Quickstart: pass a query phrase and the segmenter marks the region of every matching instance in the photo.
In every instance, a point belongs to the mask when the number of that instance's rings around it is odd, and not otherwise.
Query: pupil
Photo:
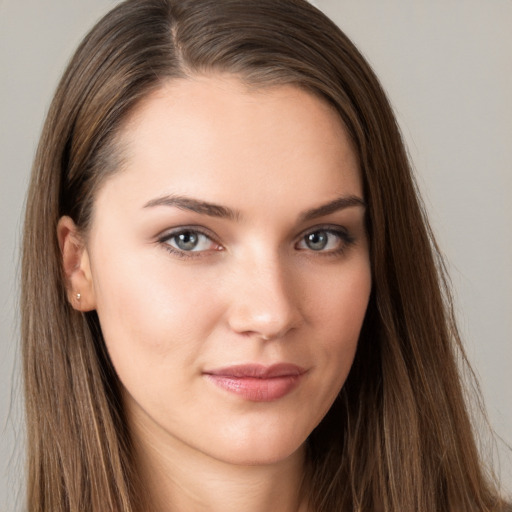
[[[321,250],[325,248],[327,244],[328,240],[327,233],[323,231],[312,233],[306,236],[306,241],[307,245],[310,249],[315,250]]]
[[[176,242],[179,248],[183,250],[191,250],[195,248],[198,242],[198,235],[192,232],[183,232],[177,236]]]

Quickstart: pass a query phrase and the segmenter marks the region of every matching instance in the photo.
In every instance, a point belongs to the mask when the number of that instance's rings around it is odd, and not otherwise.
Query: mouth
[[[237,365],[203,372],[204,376],[211,382],[227,392],[237,395],[246,400],[257,402],[268,402],[277,400],[292,392],[299,385],[302,378],[308,371],[294,364],[280,363],[269,366],[255,364]]]

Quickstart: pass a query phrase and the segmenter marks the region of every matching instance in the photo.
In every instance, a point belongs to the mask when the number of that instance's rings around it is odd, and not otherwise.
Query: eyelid
[[[299,241],[309,234],[314,233],[318,231],[323,231],[330,232],[336,234],[340,234],[345,236],[349,236],[349,231],[346,227],[336,224],[321,224],[319,225],[315,225],[308,228],[302,231],[297,237],[297,241]]]
[[[196,233],[206,237],[221,248],[223,249],[222,244],[218,241],[218,237],[209,230],[202,226],[192,225],[183,225],[173,228],[167,229],[162,232],[156,238],[157,242],[163,246],[169,252],[182,258],[194,258],[203,256],[212,251],[205,250],[201,251],[184,251],[169,244],[168,240],[173,238],[181,233],[188,232]],[[217,249],[217,251],[222,249]]]
[[[355,242],[355,238],[346,227],[340,225],[326,224],[313,226],[303,231],[296,239],[295,246],[297,246],[300,242],[304,241],[305,237],[319,231],[324,231],[339,237],[341,242],[341,247],[333,250],[319,251],[315,251],[311,249],[299,249],[305,251],[306,251],[320,255],[329,255],[338,254],[342,252]]]
[[[157,241],[164,241],[180,233],[188,231],[198,233],[203,235],[209,238],[218,243],[216,235],[210,230],[202,226],[198,225],[181,225],[171,228],[167,228],[161,232],[155,237]]]

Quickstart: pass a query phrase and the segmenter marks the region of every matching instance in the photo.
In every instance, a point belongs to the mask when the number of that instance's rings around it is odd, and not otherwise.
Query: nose
[[[298,288],[298,276],[294,276],[292,271],[274,258],[269,261],[259,261],[245,264],[233,274],[233,280],[230,284],[230,306],[228,310],[228,322],[231,329],[236,333],[258,337],[266,341],[283,337],[289,332],[299,326],[303,319],[300,306],[300,294]]]

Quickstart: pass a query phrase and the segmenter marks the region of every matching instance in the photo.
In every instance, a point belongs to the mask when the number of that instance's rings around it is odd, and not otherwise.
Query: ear
[[[63,216],[59,221],[57,227],[57,234],[61,255],[61,261],[66,283],[66,287],[68,300],[74,309],[84,312],[96,309],[96,301],[88,252],[76,226],[72,219],[67,216]]]

